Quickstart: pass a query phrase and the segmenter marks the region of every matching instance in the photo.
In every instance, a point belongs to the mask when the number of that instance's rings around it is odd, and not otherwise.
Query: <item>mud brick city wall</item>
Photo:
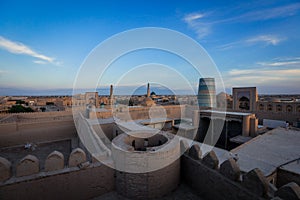
[[[219,165],[219,161],[213,150],[202,156],[201,148],[196,144],[192,145],[191,149],[187,149],[187,143],[181,141],[182,150],[186,152],[181,156],[181,172],[182,180],[203,198],[209,200],[219,199],[220,200],[224,200],[231,199],[229,200],[265,199],[286,199],[290,200],[293,199],[297,200],[300,199],[300,187],[294,182],[289,182],[282,186],[277,187],[268,181],[261,171],[257,168],[251,170],[251,171],[242,174],[236,162],[233,158],[230,158]]]
[[[5,116],[7,117],[1,119],[4,115],[0,115],[1,120],[0,125],[0,147],[5,147],[9,146],[22,145],[28,142],[39,143],[37,142],[53,141],[74,138],[72,137],[76,137],[76,130],[73,119],[73,116],[71,112],[50,112],[44,113],[38,112],[40,113],[29,113],[7,114]]]
[[[137,108],[134,108],[130,109],[130,115],[133,120],[144,119],[148,119],[150,118],[149,113],[149,109],[151,109],[151,112],[155,112],[155,107],[141,107]],[[166,117],[171,118],[179,118],[183,116],[180,116],[184,114],[184,106],[163,106],[164,109],[166,114]],[[157,107],[158,111],[159,112],[161,108]]]
[[[105,194],[105,193],[113,191],[115,187],[114,170],[100,163],[96,163],[85,169],[79,169],[76,167],[70,168],[66,168],[59,172],[41,172],[37,174],[29,176],[14,178],[11,179],[3,185],[0,185],[0,199],[8,199],[15,200],[24,198],[33,200],[38,199],[48,200],[57,199],[87,199]]]
[[[156,109],[160,110],[162,108],[156,107],[158,108],[152,107],[132,107],[134,108],[129,108],[129,110],[130,116],[132,120],[144,119],[148,119],[150,118],[149,114],[149,110],[152,109],[151,112],[155,112],[155,108]],[[173,105],[169,105],[167,106],[162,106],[164,109],[168,118],[177,118],[184,117],[185,113],[185,106]],[[115,115],[121,119],[124,119],[124,116],[126,116],[127,112],[126,108],[118,108],[114,111],[110,110],[106,112],[97,112],[95,116],[93,115],[95,114],[91,114],[89,115],[94,117],[92,118],[98,117],[96,118],[109,118],[114,116]]]
[[[237,200],[244,199],[242,200],[264,199],[259,197],[248,191],[237,183],[228,179],[214,169],[211,169],[203,164],[199,160],[195,160],[184,154],[181,159],[181,171],[182,179],[195,191],[202,197],[205,199],[211,200],[220,199],[218,200],[225,199]]]

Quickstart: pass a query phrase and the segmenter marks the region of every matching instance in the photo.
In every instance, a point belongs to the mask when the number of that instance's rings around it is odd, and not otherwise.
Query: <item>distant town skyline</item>
[[[0,96],[18,93],[28,93],[36,91],[68,91],[72,88],[78,69],[88,54],[100,43],[117,33],[131,29],[143,27],[161,27],[178,31],[190,37],[199,43],[205,49],[217,66],[223,78],[227,93],[231,93],[231,87],[257,86],[259,94],[277,94],[300,93],[300,29],[299,25],[300,17],[300,1],[187,1],[154,1],[145,2],[137,1],[117,1],[88,3],[83,1],[72,3],[56,1],[47,2],[31,1],[0,1]],[[114,84],[118,77],[117,69],[121,67],[129,68],[146,63],[159,63],[183,70],[188,69],[187,63],[164,52],[147,50],[130,54],[114,63],[115,70],[109,71],[111,79],[106,79],[101,82],[101,88]],[[175,79],[167,74],[164,78],[171,82],[176,90],[184,93],[187,88],[179,88]],[[190,78],[196,92],[200,76],[193,76],[193,71],[186,71],[186,75],[191,74]],[[123,88],[137,84],[134,79],[129,79]],[[138,83],[139,87],[145,83]]]

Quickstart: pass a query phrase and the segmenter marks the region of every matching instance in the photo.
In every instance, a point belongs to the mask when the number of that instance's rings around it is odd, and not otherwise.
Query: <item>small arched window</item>
[[[260,104],[259,106],[259,110],[263,111],[264,109],[264,104]]]
[[[287,105],[286,108],[286,112],[292,112],[292,110],[293,110],[291,105]]]
[[[268,107],[268,111],[272,111],[273,109],[273,108],[272,104],[269,104]]]
[[[276,111],[278,112],[282,111],[282,106],[280,105],[276,105]]]

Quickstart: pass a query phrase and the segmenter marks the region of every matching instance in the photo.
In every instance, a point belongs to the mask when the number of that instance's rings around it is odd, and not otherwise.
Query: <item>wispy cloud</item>
[[[300,69],[259,69],[253,68],[255,69],[235,69],[223,74],[223,80],[226,88],[239,87],[246,87],[253,86],[260,87],[269,88],[270,91],[275,90],[279,88],[283,89],[284,88],[298,92],[300,92],[299,88],[300,82],[299,78],[300,74]],[[264,91],[267,92],[269,91]]]
[[[239,76],[239,78],[243,78],[240,76],[250,76],[251,78],[254,77],[266,77],[270,76],[272,78],[285,76],[289,75],[290,76],[298,76],[299,78],[300,73],[300,69],[261,69],[263,70],[258,69],[254,68],[256,69],[236,69],[230,70],[228,74],[234,76]]]
[[[42,60],[34,60],[33,62],[37,64],[47,64],[47,62]]]
[[[233,21],[260,21],[287,17],[295,15],[300,9],[300,3],[292,3],[294,4],[290,4],[276,7],[257,10],[247,12],[244,14],[230,19]]]
[[[217,50],[226,50],[231,49],[236,47],[240,47],[244,45],[246,43],[243,41],[235,41],[237,42],[233,42],[222,45],[216,47]]]
[[[257,62],[256,65],[251,68],[245,69],[233,69],[223,73],[224,82],[227,88],[230,88],[234,86],[254,86],[262,87],[277,88],[282,88],[282,87],[294,89],[300,91],[298,87],[300,84],[300,78],[299,80],[300,74],[300,58],[297,57],[293,58],[277,58],[267,62]]]
[[[185,16],[184,17],[184,21],[188,23],[194,22],[193,21],[204,17],[206,15],[203,13],[191,13]]]
[[[222,45],[217,47],[218,50],[226,50],[238,47],[250,46],[255,45],[260,45],[267,46],[272,45],[270,46],[275,46],[287,39],[286,38],[277,36],[278,35],[258,35],[256,36],[237,41]]]
[[[300,67],[300,57],[295,57],[293,58],[278,58],[271,60],[273,61],[263,62],[258,62],[256,63],[264,67]]]
[[[277,36],[273,35],[261,35],[251,38],[247,39],[245,42],[250,44],[263,43],[267,45],[272,45],[274,46],[278,44],[284,40],[285,40],[285,38],[281,38]]]
[[[1,77],[6,74],[9,73],[8,71],[4,70],[0,70],[0,77]]]
[[[202,38],[208,35],[211,31],[211,26],[209,23],[203,22],[199,19],[202,19],[208,16],[210,14],[206,13],[196,12],[195,13],[191,13],[184,16],[183,21],[187,23],[190,28],[194,30],[197,34],[199,38]]]
[[[280,6],[269,8],[258,9],[245,11],[243,14],[238,13],[234,16],[231,16],[237,11],[223,13],[225,12],[215,10],[214,12],[196,12],[187,14],[183,17],[183,21],[193,30],[196,32],[199,38],[202,38],[208,35],[212,32],[213,27],[219,24],[248,22],[259,21],[263,21],[280,18],[288,17],[297,14],[300,9],[300,2],[291,4]],[[269,42],[277,42],[272,40]]]
[[[57,64],[54,58],[41,54],[31,49],[30,47],[23,44],[19,42],[12,41],[1,36],[0,37],[0,48],[1,48],[10,52],[10,53],[17,54],[21,54],[31,56],[39,59],[41,60],[37,60],[33,62],[39,64],[44,64],[48,63]]]

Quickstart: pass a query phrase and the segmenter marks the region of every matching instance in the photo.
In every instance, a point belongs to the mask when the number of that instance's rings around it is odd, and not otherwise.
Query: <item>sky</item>
[[[201,45],[215,64],[222,78],[226,91],[231,93],[232,87],[248,87],[257,86],[259,94],[300,94],[300,2],[287,0],[269,1],[240,1],[236,0],[222,1],[179,0],[167,1],[150,0],[152,1],[31,1],[0,0],[0,95],[21,94],[53,93],[57,91],[65,91],[72,88],[82,64],[88,57],[91,51],[104,41],[116,34],[132,29],[147,27],[159,27],[174,30],[186,35]],[[151,76],[159,76],[163,79],[168,81],[171,90],[189,91],[184,84],[180,84],[174,74],[157,70],[154,75],[149,75],[150,63],[156,63],[156,66],[168,66],[175,69],[187,79],[196,90],[200,76],[194,72],[190,64],[181,58],[168,52],[150,49],[145,49],[122,56],[106,71],[104,78],[99,74],[99,87],[107,88],[111,84],[121,87],[139,87],[144,84],[157,81],[151,80]],[[138,66],[144,66],[128,77],[120,82],[126,70],[129,72]],[[140,77],[138,82],[134,77]]]

